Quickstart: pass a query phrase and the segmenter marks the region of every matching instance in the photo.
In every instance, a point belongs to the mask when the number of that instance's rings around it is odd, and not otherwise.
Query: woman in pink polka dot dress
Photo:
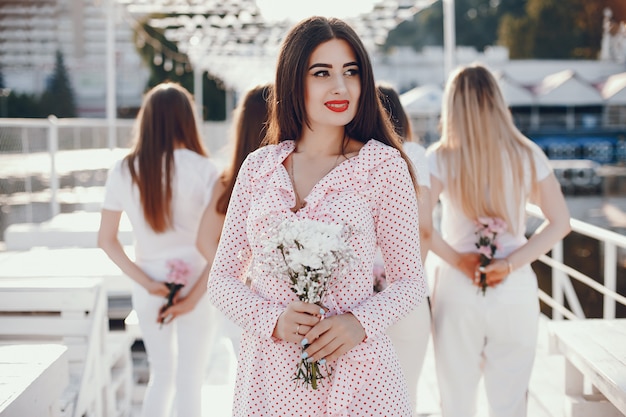
[[[313,17],[298,23],[285,38],[279,56],[266,146],[251,154],[240,169],[208,284],[209,296],[219,309],[243,329],[233,409],[233,417],[254,416],[392,416],[408,417],[412,415],[406,382],[393,347],[385,332],[389,326],[407,314],[424,300],[425,289],[420,258],[417,199],[412,169],[377,98],[371,65],[363,44],[353,30],[341,20]],[[333,278],[335,282],[323,299],[323,307],[299,301],[289,284],[267,267],[263,240],[272,232],[272,226],[285,219],[308,219],[349,226],[352,231],[349,242],[358,258],[346,275]],[[316,390],[293,379],[301,358],[328,364],[333,369],[331,379],[323,379]],[[377,248],[381,250],[389,283],[385,291],[373,294],[373,263]]]

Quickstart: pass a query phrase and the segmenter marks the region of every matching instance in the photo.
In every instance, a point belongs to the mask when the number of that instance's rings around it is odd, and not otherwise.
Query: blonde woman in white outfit
[[[424,264],[429,249],[432,232],[432,216],[430,192],[430,177],[425,148],[412,140],[413,136],[410,121],[403,108],[397,93],[392,87],[380,83],[378,87],[382,102],[391,118],[397,134],[402,138],[403,149],[413,164],[416,174],[418,186],[418,218],[419,224],[421,259]],[[394,345],[407,380],[413,412],[417,413],[417,387],[423,364],[431,331],[431,318],[429,302],[427,297],[427,302],[423,302],[408,315],[390,327],[387,332]],[[379,261],[382,266],[382,258]]]
[[[528,384],[535,355],[539,311],[536,277],[529,264],[549,250],[569,232],[569,212],[559,185],[544,154],[536,145],[517,130],[494,77],[487,69],[478,64],[460,68],[450,76],[445,91],[441,118],[442,138],[428,150],[433,202],[441,201],[441,238],[435,231],[431,250],[440,257],[434,267],[432,298],[434,327],[433,338],[443,417],[469,417],[475,415],[478,380],[483,377],[491,417],[526,417]],[[498,246],[494,258],[488,266],[480,268],[476,246],[475,221],[480,218],[499,218],[506,222],[507,230],[497,236]],[[525,208],[527,201],[538,205],[547,220],[528,240],[525,236]],[[487,288],[483,295],[480,284],[480,272],[485,272]]]

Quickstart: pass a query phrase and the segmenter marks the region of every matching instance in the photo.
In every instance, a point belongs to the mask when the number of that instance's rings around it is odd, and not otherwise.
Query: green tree
[[[608,8],[612,11],[614,22],[626,21],[626,1],[622,0],[571,0],[575,5],[577,11],[574,23],[576,27],[580,28],[580,36],[572,54],[574,58],[592,59],[596,59],[600,51],[603,31],[603,25],[604,9]]]
[[[498,39],[500,44],[506,46],[509,51],[509,57],[512,59],[516,59],[527,58],[532,56],[533,43],[530,36],[521,36],[522,33],[528,35],[531,31],[530,20],[523,18],[515,17],[512,15],[505,15],[501,20]]]
[[[527,0],[455,0],[455,21],[456,45],[472,46],[479,50],[483,50],[487,46],[496,44],[498,33],[498,27],[501,17],[507,14],[514,16],[522,15]],[[403,45],[410,45],[416,50],[420,50],[425,46],[443,46],[443,3],[439,0],[414,15],[413,19],[402,23],[389,33],[384,49],[388,50],[394,46]]]
[[[387,51],[395,46],[411,46],[414,50],[419,51],[425,46],[434,46],[443,45],[443,10],[440,2],[436,2],[427,8],[414,15],[412,20],[403,21],[395,28],[389,32],[385,43],[382,48]]]
[[[190,91],[194,92],[194,79],[187,55],[179,52],[176,44],[165,38],[162,30],[154,28],[147,23],[151,19],[168,17],[164,15],[153,15],[141,22],[134,32],[135,44],[142,59],[151,72],[145,89],[149,89],[162,82],[168,81],[177,82]],[[203,120],[224,120],[226,116],[225,89],[221,80],[206,71],[202,75],[203,85]]]
[[[5,85],[4,78],[1,65],[0,68],[0,117],[8,117],[8,101],[10,92],[9,88],[5,90]]]
[[[571,7],[572,5],[560,0],[529,0],[527,4],[528,17],[532,20],[531,26],[533,27],[532,36],[534,43],[532,51],[532,57],[539,59],[565,59],[571,57],[573,49],[581,35],[580,30],[573,23],[575,20],[575,9]]]
[[[56,54],[54,71],[47,84],[46,88],[41,97],[41,108],[45,115],[54,115],[58,117],[76,117],[76,108],[74,94],[70,81],[67,70],[65,66],[63,56],[61,52],[57,50]]]
[[[499,28],[499,43],[509,48],[511,58],[516,59],[528,58],[547,59],[596,59],[600,50],[601,45],[603,14],[604,8],[608,7],[612,10],[616,21],[626,20],[626,3],[622,0],[527,0],[524,16],[506,16],[501,20]]]
[[[478,50],[482,50],[487,46],[493,45],[497,34],[497,27],[499,19],[499,2],[486,2],[482,0],[465,0],[455,2],[455,10],[457,41],[458,45],[473,46]]]
[[[455,18],[456,44],[460,46],[472,46],[479,50],[489,45],[502,45],[508,47],[511,59],[529,58],[573,58],[596,59],[601,46],[603,11],[606,6],[612,10],[615,22],[626,21],[626,1],[621,0],[455,0]],[[443,45],[443,12],[441,0],[439,0],[415,15],[412,20],[402,23],[389,33],[384,49],[388,50],[398,45],[411,46],[418,51],[427,45]]]
[[[44,112],[41,107],[41,101],[39,97],[31,94],[11,92],[8,98],[8,118],[41,118],[46,117],[49,113]]]

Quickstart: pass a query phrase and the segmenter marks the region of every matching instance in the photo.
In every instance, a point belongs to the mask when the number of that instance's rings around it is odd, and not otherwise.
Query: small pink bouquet
[[[376,261],[373,268],[374,282],[374,292],[378,293],[383,291],[388,285],[386,279],[386,275],[385,270],[383,265]]]
[[[475,245],[479,252],[480,256],[480,266],[483,267],[489,265],[500,247],[497,238],[498,235],[506,231],[507,225],[505,221],[499,218],[483,217],[479,217],[476,222],[476,226],[475,233],[478,238]],[[480,286],[484,297],[488,286],[486,282],[486,274],[482,273],[480,275]]]
[[[167,302],[160,308],[160,312],[162,312],[173,305],[174,298],[180,289],[187,284],[190,271],[189,265],[185,261],[178,259],[171,259],[166,262],[166,265],[169,269],[167,277],[166,285],[170,290],[167,297]],[[161,326],[165,323],[165,318],[161,320]]]

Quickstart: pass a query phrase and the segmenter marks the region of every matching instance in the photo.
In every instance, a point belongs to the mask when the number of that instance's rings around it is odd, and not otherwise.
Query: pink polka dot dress
[[[394,349],[385,332],[387,328],[422,302],[426,292],[420,259],[417,200],[407,167],[398,151],[375,140],[369,140],[361,149],[358,155],[343,162],[318,182],[306,198],[306,205],[295,214],[289,209],[295,205],[295,193],[283,162],[296,146],[292,140],[264,147],[251,154],[241,168],[229,207],[218,250],[211,271],[208,288],[210,298],[221,311],[243,329],[233,407],[233,417],[265,416],[412,417],[407,386]],[[290,302],[297,300],[288,283],[270,274],[258,273],[264,260],[262,239],[271,231],[270,226],[281,220],[295,217],[349,225],[353,231],[349,241],[359,259],[347,275],[339,278],[324,300],[330,315],[352,312],[366,330],[366,340],[330,364],[334,369],[331,379],[315,390],[296,384],[293,378],[301,353],[300,345],[272,338],[272,334],[279,316]],[[373,294],[373,264],[377,246],[381,250],[389,283],[385,291]],[[251,285],[244,284],[249,277]]]

